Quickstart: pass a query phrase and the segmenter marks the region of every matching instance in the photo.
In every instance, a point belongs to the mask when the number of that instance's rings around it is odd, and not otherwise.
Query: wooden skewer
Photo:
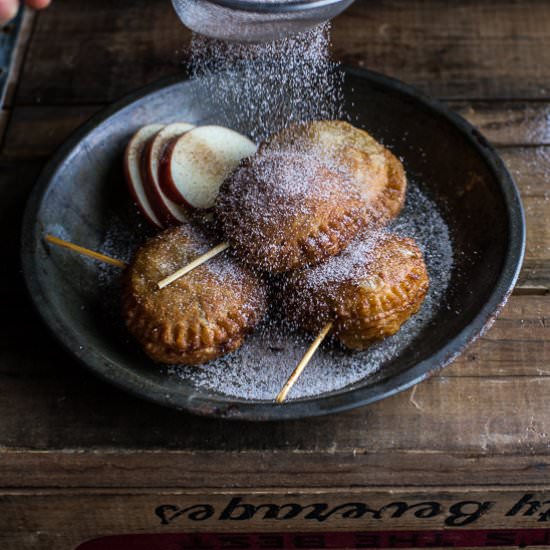
[[[285,400],[289,392],[307,365],[324,339],[333,327],[333,321],[326,324],[320,332],[290,376],[276,398],[276,403],[283,403]]]
[[[288,379],[276,398],[276,403],[283,403],[288,394],[324,339],[333,327],[333,322],[331,321],[324,326]],[[70,250],[103,262],[122,268],[126,268],[126,263],[118,259],[110,257],[54,236],[50,234],[46,234],[44,238],[47,242]],[[221,243],[179,270],[159,282],[158,287],[163,288],[225,250],[230,247],[229,243]]]
[[[62,247],[103,262],[122,268],[126,268],[126,263],[122,261],[91,250],[54,236],[50,234],[46,234],[44,238],[49,243]]]
[[[206,253],[200,256],[188,264],[162,280],[158,284],[158,288],[162,289],[207,261],[229,248],[231,244],[224,242],[214,247]]]

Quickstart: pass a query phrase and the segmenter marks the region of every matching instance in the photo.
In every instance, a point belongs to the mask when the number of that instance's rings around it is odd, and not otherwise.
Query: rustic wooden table
[[[509,508],[523,493],[548,496],[550,457],[548,397],[550,393],[550,199],[550,3],[542,0],[461,0],[359,0],[333,23],[334,54],[347,64],[368,67],[403,80],[448,103],[478,127],[495,144],[520,186],[529,224],[526,259],[519,285],[492,329],[444,371],[407,392],[362,409],[332,417],[260,425],[209,420],[167,410],[129,396],[94,378],[60,348],[32,309],[24,287],[18,256],[20,225],[26,199],[45,161],[70,132],[98,110],[126,93],[182,69],[189,35],[173,14],[167,0],[57,0],[46,12],[25,16],[7,101],[1,113],[2,137],[0,163],[0,225],[4,246],[0,271],[2,314],[0,341],[0,547],[70,549],[89,537],[112,533],[202,530],[294,529],[290,522],[269,523],[195,526],[185,514],[175,514],[187,501],[223,503],[232,495],[270,495],[275,500],[291,492],[296,503],[302,494],[352,501],[366,495],[373,501],[401,493],[423,495],[422,500],[479,500],[494,502],[494,510]],[[297,523],[299,529],[356,529],[344,524]],[[522,518],[534,527],[544,527],[541,508]],[[500,513],[487,526],[509,526],[517,517]],[[158,505],[174,505],[168,522],[162,526]],[[399,528],[419,525],[410,511],[410,523],[402,519]],[[420,525],[453,526],[436,519]]]

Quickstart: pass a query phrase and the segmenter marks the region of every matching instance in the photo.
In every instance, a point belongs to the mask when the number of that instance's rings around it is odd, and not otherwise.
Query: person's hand
[[[0,24],[5,23],[13,18],[17,13],[20,4],[19,0],[0,0]],[[34,9],[42,9],[48,6],[51,0],[25,0],[25,3],[30,7]]]

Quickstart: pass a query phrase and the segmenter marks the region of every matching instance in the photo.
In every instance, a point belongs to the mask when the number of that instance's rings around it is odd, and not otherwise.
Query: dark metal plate
[[[497,154],[475,128],[437,102],[399,82],[368,71],[348,69],[346,80],[348,109],[357,125],[362,125],[404,159],[409,176],[423,182],[442,207],[453,234],[457,268],[446,297],[447,307],[440,310],[430,331],[416,340],[413,350],[394,358],[379,374],[338,392],[276,405],[270,402],[241,401],[196,389],[188,382],[164,375],[141,354],[134,353],[109,331],[93,304],[102,298],[92,291],[97,273],[76,254],[50,255],[42,239],[45,227],[62,226],[73,241],[95,249],[102,243],[114,216],[126,219],[129,201],[122,184],[121,156],[128,139],[137,128],[147,123],[186,120],[197,124],[216,123],[222,117],[199,81],[172,79],[151,86],[107,108],[76,132],[47,165],[29,201],[24,221],[22,249],[24,272],[32,299],[50,329],[74,356],[105,380],[151,401],[205,415],[255,420],[295,418],[332,413],[371,403],[412,386],[447,364],[490,325],[513,288],[521,266],[525,243],[525,226],[523,210],[517,188]]]

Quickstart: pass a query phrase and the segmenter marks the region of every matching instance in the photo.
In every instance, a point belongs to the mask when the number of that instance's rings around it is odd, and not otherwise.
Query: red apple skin
[[[163,226],[151,217],[148,213],[146,209],[142,204],[140,200],[135,187],[136,185],[131,176],[129,164],[130,148],[133,144],[131,139],[124,152],[124,160],[123,164],[124,168],[124,173],[127,185],[133,201],[137,206],[140,212],[149,224],[159,229],[163,229]],[[154,210],[150,204],[150,208],[154,211]]]
[[[175,140],[186,132],[196,127],[188,123],[175,123],[166,126],[152,137],[145,152],[145,164],[149,180],[154,182],[156,178],[158,187],[160,187],[160,193],[165,195],[170,200],[179,206],[179,196],[172,196],[164,190],[160,173],[160,163],[168,144],[173,140]],[[155,143],[161,134],[173,126],[180,126],[179,133],[168,140],[161,148],[156,148],[156,153],[152,153],[155,148]],[[181,130],[182,125],[188,128],[185,130]],[[157,158],[153,158],[155,154]]]
[[[183,205],[191,210],[196,210],[193,206],[187,202],[185,198],[181,194],[174,181],[171,168],[173,151],[179,138],[177,137],[170,140],[170,141],[164,150],[160,163],[159,172],[159,178],[161,186],[164,192],[170,199],[178,204]]]
[[[163,228],[162,225],[158,224],[148,213],[141,204],[139,199],[129,172],[128,163],[127,159],[125,157],[124,164],[124,171],[128,189],[130,193],[132,198],[132,202],[137,206],[141,215],[145,218],[148,223],[156,228],[161,229]]]
[[[175,217],[166,205],[165,199],[161,194],[153,179],[150,176],[148,169],[149,148],[152,140],[149,141],[142,151],[141,166],[141,172],[144,183],[146,194],[153,210],[161,222],[166,227],[180,225],[182,221]]]

